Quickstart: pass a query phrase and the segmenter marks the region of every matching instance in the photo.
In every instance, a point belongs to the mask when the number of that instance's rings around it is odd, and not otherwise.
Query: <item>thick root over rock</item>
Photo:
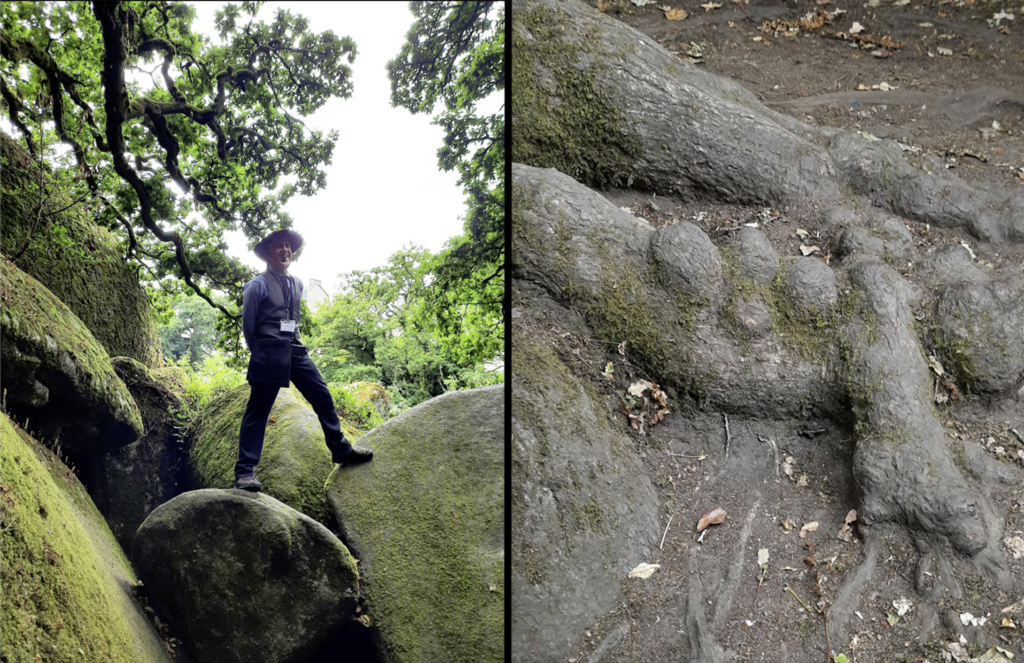
[[[812,127],[768,109],[739,84],[701,70],[675,56],[639,32],[577,1],[523,0],[513,5],[513,160],[541,167],[554,167],[592,186],[633,186],[686,199],[712,199],[736,203],[827,207],[852,204],[850,192],[901,215],[945,228],[961,228],[985,241],[1024,241],[1024,194],[1006,191],[999,194],[980,190],[947,173],[933,174],[910,166],[895,142],[878,141],[830,128]]]
[[[628,346],[630,360],[639,363],[675,399],[712,411],[764,419],[823,417],[847,427],[852,409],[856,443],[852,469],[862,500],[857,517],[867,541],[863,563],[839,591],[831,632],[839,633],[874,577],[883,523],[907,529],[918,543],[922,569],[939,568],[946,582],[951,559],[965,559],[1004,589],[1012,582],[1000,543],[1004,523],[963,441],[950,439],[936,409],[928,355],[935,352],[964,386],[1000,399],[1017,392],[1024,381],[1024,285],[1016,269],[983,268],[961,247],[921,250],[913,221],[972,234],[984,242],[1024,243],[1024,195],[1018,192],[976,189],[946,172],[935,174],[912,167],[895,144],[801,123],[767,109],[742,87],[679,60],[644,35],[574,0],[522,0],[513,6],[513,160],[513,233],[512,276],[582,315],[598,341]],[[832,260],[794,256],[778,237],[745,227],[730,238],[677,219],[655,229],[588,187],[631,187],[688,204],[695,201],[787,207],[786,214],[818,229]],[[698,599],[688,610],[691,655],[713,661],[727,654],[715,645]],[[977,251],[1004,251],[984,244]]]

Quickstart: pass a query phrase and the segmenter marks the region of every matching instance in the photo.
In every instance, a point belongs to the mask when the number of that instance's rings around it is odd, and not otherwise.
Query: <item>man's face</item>
[[[270,269],[276,273],[281,274],[286,274],[292,258],[292,248],[289,240],[284,238],[278,238],[268,245],[265,255],[266,260]]]

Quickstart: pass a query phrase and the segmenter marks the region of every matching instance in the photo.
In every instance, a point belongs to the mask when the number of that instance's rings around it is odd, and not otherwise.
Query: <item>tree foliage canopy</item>
[[[505,74],[504,41],[505,5],[493,1],[471,2],[410,2],[416,20],[399,55],[387,65],[392,84],[392,103],[416,113],[434,113],[439,103],[443,107],[433,119],[445,132],[444,144],[438,151],[439,166],[446,171],[457,171],[467,194],[467,211],[464,235],[453,240],[432,264],[433,279],[428,309],[435,319],[442,342],[454,358],[483,360],[493,358],[502,348],[505,305],[504,270],[504,192],[505,136],[504,105],[494,114],[481,114],[477,105],[488,96],[504,90]]]
[[[45,155],[59,165],[69,160],[95,217],[125,237],[126,257],[144,266],[155,280],[172,275],[235,321],[242,288],[252,271],[226,256],[225,231],[242,230],[253,244],[271,230],[292,225],[281,206],[296,193],[309,195],[325,186],[324,166],[330,164],[336,135],[309,129],[302,120],[333,97],[348,98],[352,92],[350,64],[357,53],[351,38],[311,31],[307,19],[281,9],[269,23],[254,18],[263,2],[228,3],[217,14],[216,26],[224,43],[218,46],[190,30],[195,11],[185,3],[156,0],[140,2],[53,3],[4,2],[0,7],[0,91],[8,118],[33,156],[59,140],[67,149]],[[211,287],[227,292],[233,304],[225,306],[213,302]],[[131,74],[152,80],[152,88],[133,81]],[[282,176],[292,176],[295,184],[281,184]]]
[[[436,258],[426,248],[410,247],[392,255],[387,264],[365,271],[355,271],[342,275],[342,292],[317,311],[304,339],[324,377],[330,383],[342,384],[360,380],[381,382],[396,396],[404,397],[411,405],[453,389],[469,388],[497,382],[503,374],[480,371],[479,362],[467,359],[457,360],[442,346],[434,316],[428,311],[430,270]]]

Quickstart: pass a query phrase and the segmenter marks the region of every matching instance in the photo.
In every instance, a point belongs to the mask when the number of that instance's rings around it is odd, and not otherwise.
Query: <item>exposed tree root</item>
[[[831,613],[829,634],[837,640],[874,571],[878,549],[877,526],[888,523],[908,529],[921,543],[921,568],[942,567],[947,550],[973,562],[980,573],[1005,588],[1014,583],[998,545],[1004,525],[975,477],[955,455],[936,409],[928,358],[935,336],[947,339],[960,380],[973,376],[975,388],[1001,394],[1024,383],[1024,288],[1019,276],[980,274],[972,260],[940,251],[928,257],[916,253],[905,218],[968,232],[986,242],[1024,243],[1024,195],[977,190],[951,175],[926,173],[908,164],[897,145],[827,128],[813,128],[763,108],[744,88],[684,63],[639,33],[579,3],[529,0],[514,4],[513,159],[562,171],[591,186],[630,186],[684,199],[780,206],[817,221],[838,248],[840,259],[827,264],[816,258],[779,258],[765,234],[745,229],[716,246],[700,228],[682,221],[656,230],[560,172],[519,165],[513,166],[513,277],[541,286],[554,298],[581,311],[600,338],[626,342],[658,382],[716,411],[771,417],[823,414],[847,422],[852,408],[857,440],[853,472],[863,499],[857,518],[867,539],[864,562],[840,590]],[[724,654],[708,636],[699,594],[691,584],[688,621],[694,660],[720,660]],[[930,307],[940,302],[936,318],[915,319],[922,292],[884,261],[894,257],[918,264]],[[978,363],[1000,348],[998,374],[980,377]],[[917,585],[923,596],[929,592],[922,570]]]

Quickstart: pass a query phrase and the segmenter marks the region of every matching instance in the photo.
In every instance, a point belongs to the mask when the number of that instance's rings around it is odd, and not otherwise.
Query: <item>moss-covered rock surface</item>
[[[41,438],[58,443],[67,455],[75,458],[107,452],[135,441],[143,432],[142,418],[128,390],[115,373],[109,356],[81,320],[42,284],[3,258],[0,264],[0,296],[3,303],[0,319],[3,340],[0,349],[3,365],[2,384],[9,413]]]
[[[0,638],[3,660],[13,663],[40,661],[56,662],[113,661],[148,663],[171,661],[163,644],[130,591],[137,582],[132,568],[81,484],[59,458],[10,422],[6,415],[0,414],[0,500],[3,532],[0,577],[2,584]]]
[[[387,391],[384,386],[376,382],[367,382],[363,381],[353,383],[348,387],[355,392],[355,396],[358,404],[368,404],[372,406],[381,417],[387,416],[392,404],[392,400],[390,395]]]
[[[348,550],[327,528],[268,495],[237,490],[206,489],[184,493],[154,510],[136,534],[132,559],[153,605],[170,622],[196,660],[205,663],[301,663],[354,615],[358,593],[358,566]]]
[[[90,457],[80,470],[91,496],[124,550],[130,553],[135,532],[152,510],[185,490],[188,479],[188,450],[181,426],[184,390],[171,378],[165,377],[167,369],[151,371],[138,361],[127,357],[117,357],[112,360],[115,370],[127,386],[141,412],[145,428],[145,435],[136,442],[108,454]]]
[[[379,631],[382,659],[392,662],[493,662],[504,661],[504,386],[497,386],[446,394],[419,405],[366,434],[359,445],[375,450],[374,460],[368,464],[336,470],[328,482],[328,500],[347,540],[360,560],[364,591],[373,621]]]
[[[74,204],[73,196],[62,190],[47,171],[41,177],[43,189],[54,189],[49,196],[40,194],[38,167],[15,141],[3,133],[0,137],[0,154],[3,160],[0,177],[4,193],[0,214],[0,251],[14,260],[18,267],[43,283],[79,317],[111,356],[129,356],[151,367],[159,367],[163,363],[160,337],[150,303],[131,268],[122,260],[122,251],[114,234],[94,223],[84,201]],[[42,215],[38,214],[41,197],[46,198]]]
[[[279,392],[268,421],[261,460],[255,469],[264,492],[322,523],[328,522],[329,517],[323,485],[333,466],[317,416],[294,387]],[[246,384],[229,391],[212,401],[199,415],[192,429],[190,459],[194,485],[198,488],[228,488],[233,485],[240,427],[250,393],[250,386]],[[359,437],[358,432],[342,423],[346,437],[351,441]]]

